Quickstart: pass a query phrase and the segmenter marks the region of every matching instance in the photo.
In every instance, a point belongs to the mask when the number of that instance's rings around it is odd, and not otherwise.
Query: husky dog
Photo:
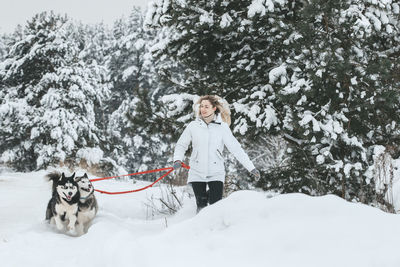
[[[77,228],[77,235],[81,235],[87,232],[91,222],[96,215],[98,210],[98,206],[97,201],[94,194],[94,188],[88,177],[86,173],[83,176],[77,177],[76,176],[74,180],[77,182],[80,194],[80,199],[78,203]]]
[[[49,202],[47,207],[46,214],[46,220],[48,220],[50,224],[55,224],[57,229],[61,231],[67,229],[71,234],[75,234],[75,226],[77,222],[78,210],[78,203],[80,198],[80,194],[77,183],[78,182],[74,181],[75,173],[71,176],[67,177],[63,173],[53,172],[46,176],[47,179],[53,182],[52,189],[52,197]]]

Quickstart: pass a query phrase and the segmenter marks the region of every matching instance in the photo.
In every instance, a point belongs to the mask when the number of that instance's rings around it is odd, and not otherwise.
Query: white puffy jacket
[[[225,146],[245,168],[249,171],[253,170],[255,167],[237,140],[233,135],[228,125],[222,121],[219,115],[216,120],[207,125],[203,120],[199,118],[191,122],[185,129],[176,144],[173,160],[183,161],[185,153],[187,150],[190,143],[192,143],[192,153],[190,157],[189,165],[190,167],[188,179],[188,183],[193,182],[198,182],[220,181],[224,182],[225,178],[225,173],[224,160],[222,154],[224,147]]]

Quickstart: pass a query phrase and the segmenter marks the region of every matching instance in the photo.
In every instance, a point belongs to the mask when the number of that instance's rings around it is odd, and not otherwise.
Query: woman
[[[174,153],[174,169],[180,168],[186,151],[190,143],[192,143],[192,152],[189,163],[190,168],[189,172],[188,181],[192,186],[196,198],[197,212],[209,204],[212,204],[222,199],[223,191],[223,184],[225,180],[225,172],[224,161],[222,154],[225,145],[238,161],[258,179],[260,175],[258,171],[233,135],[229,127],[230,121],[230,113],[226,102],[217,96],[207,95],[201,97],[194,106],[195,113],[197,118],[188,125],[185,129],[177,142]],[[205,190],[208,184],[209,191]]]

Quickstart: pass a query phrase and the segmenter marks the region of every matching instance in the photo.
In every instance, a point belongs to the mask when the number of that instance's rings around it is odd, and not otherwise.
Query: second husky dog
[[[79,177],[75,177],[75,181],[77,182],[80,194],[80,199],[78,203],[77,227],[77,234],[80,235],[86,233],[92,221],[96,215],[98,210],[98,206],[96,198],[94,194],[94,188],[88,177],[86,173],[84,175]]]
[[[78,188],[78,184],[74,181],[75,173],[71,176],[67,177],[62,173],[54,172],[47,175],[46,178],[53,182],[52,191],[52,197],[49,202],[47,207],[46,214],[46,220],[49,220],[50,224],[55,224],[58,230],[62,231],[66,229],[72,234],[76,234],[75,230],[75,226],[77,222],[78,208],[78,204],[80,197],[80,193]]]

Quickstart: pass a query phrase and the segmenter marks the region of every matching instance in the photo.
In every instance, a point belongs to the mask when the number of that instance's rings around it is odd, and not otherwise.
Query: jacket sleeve
[[[229,127],[226,123],[222,123],[223,131],[223,140],[224,144],[227,148],[235,157],[248,171],[252,171],[255,167],[243,149],[240,144],[237,140],[233,135]]]
[[[191,141],[190,124],[185,128],[185,129],[178,140],[175,147],[173,159],[174,162],[178,160],[181,161],[183,161],[185,153],[186,152]]]

